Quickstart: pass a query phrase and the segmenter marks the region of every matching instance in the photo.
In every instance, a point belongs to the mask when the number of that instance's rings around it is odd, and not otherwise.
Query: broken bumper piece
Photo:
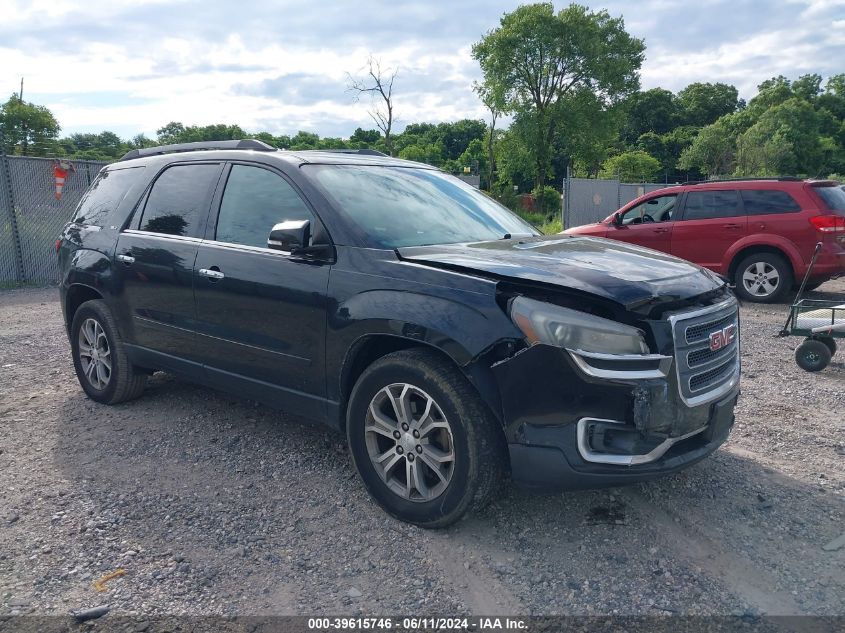
[[[615,486],[646,480],[682,470],[709,455],[727,439],[734,421],[733,411],[739,392],[738,383],[719,393],[718,398],[690,408],[680,396],[675,371],[662,371],[660,375],[639,373],[630,379],[619,377],[604,378],[588,373],[568,351],[545,345],[535,345],[494,366],[493,371],[499,386],[509,447],[512,477],[515,482],[532,487],[570,489]]]

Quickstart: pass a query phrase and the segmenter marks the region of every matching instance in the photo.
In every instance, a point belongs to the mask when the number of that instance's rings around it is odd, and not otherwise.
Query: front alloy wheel
[[[433,350],[411,349],[389,353],[372,363],[358,378],[349,398],[346,428],[352,459],[370,495],[393,517],[428,528],[448,526],[458,520],[469,510],[482,508],[496,491],[508,459],[501,427],[462,372],[445,356]]]
[[[442,494],[451,481],[455,464],[454,442],[450,425],[441,409],[431,396],[418,387],[405,383],[394,383],[380,390],[372,399],[368,408],[365,426],[365,438],[368,454],[374,468],[388,487],[397,494],[412,501],[421,502],[431,501]]]

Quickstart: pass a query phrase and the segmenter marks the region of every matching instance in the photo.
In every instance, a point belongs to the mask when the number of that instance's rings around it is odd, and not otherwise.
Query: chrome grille
[[[730,314],[720,318],[699,324],[691,325],[687,325],[685,329],[685,339],[687,343],[694,343],[708,339],[711,332],[721,329],[736,321],[736,314]]]
[[[674,337],[676,365],[680,395],[687,406],[695,406],[714,400],[730,391],[739,379],[739,337],[738,306],[734,298],[704,309],[675,313],[669,317]],[[716,350],[710,350],[710,335],[732,325],[736,326],[736,336],[728,345]]]

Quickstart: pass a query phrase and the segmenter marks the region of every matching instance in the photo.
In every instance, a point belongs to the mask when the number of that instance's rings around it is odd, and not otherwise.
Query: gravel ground
[[[845,362],[838,358],[821,374],[806,374],[795,365],[792,355],[799,339],[774,339],[785,317],[785,305],[742,307],[743,381],[737,424],[728,443],[712,457],[682,473],[652,483],[611,490],[547,494],[532,493],[507,485],[493,507],[444,531],[426,531],[391,520],[369,499],[351,466],[343,439],[326,428],[156,373],[142,399],[112,408],[88,401],[75,380],[55,289],[0,291],[0,614],[65,614],[74,609],[109,604],[113,615],[455,614],[845,614],[845,547],[830,552],[822,548],[845,531]],[[816,295],[845,297],[845,280],[826,283]],[[98,592],[91,583],[118,568],[126,571]]]

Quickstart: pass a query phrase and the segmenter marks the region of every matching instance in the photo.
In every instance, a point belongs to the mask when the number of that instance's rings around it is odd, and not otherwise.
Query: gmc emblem
[[[736,325],[729,325],[729,326],[711,333],[709,337],[709,347],[711,351],[716,351],[727,346],[735,340],[736,336]]]

